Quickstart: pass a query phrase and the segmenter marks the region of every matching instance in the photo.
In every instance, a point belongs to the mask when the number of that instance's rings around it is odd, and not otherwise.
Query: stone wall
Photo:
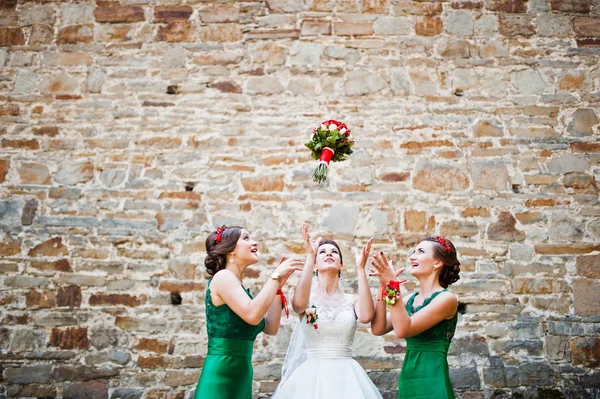
[[[182,0],[2,0],[0,7],[0,272],[0,397],[129,398],[191,398],[206,352],[204,309],[203,239],[217,224],[241,224],[260,242],[262,262],[249,270],[244,282],[257,292],[281,255],[302,254],[301,223],[310,222],[314,233],[333,237],[341,243],[347,260],[352,258],[349,248],[375,236],[375,248],[390,253],[401,265],[414,244],[425,235],[442,234],[456,242],[463,265],[461,280],[452,288],[461,298],[459,326],[448,361],[458,398],[600,398],[600,213],[597,180],[600,175],[600,0],[269,0],[265,2]],[[314,163],[303,145],[315,125],[328,118],[344,120],[356,134],[356,151],[349,161],[332,166],[328,181],[319,187],[309,179]],[[374,337],[361,325],[354,353],[387,398],[394,398],[405,342],[392,336]],[[290,319],[275,338],[259,336],[254,354],[256,397],[266,397],[276,386],[292,323]],[[355,285],[350,261],[342,274],[350,291]]]

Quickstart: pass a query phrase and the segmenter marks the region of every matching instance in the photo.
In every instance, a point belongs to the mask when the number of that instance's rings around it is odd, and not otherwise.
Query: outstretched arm
[[[224,303],[230,307],[232,311],[240,317],[247,323],[253,325],[258,325],[267,313],[275,298],[277,291],[280,287],[280,282],[273,279],[269,279],[255,298],[251,299],[245,292],[236,276],[230,271],[226,269],[217,273],[213,278],[211,285],[211,299],[215,304]],[[288,259],[281,263],[275,270],[283,277],[281,281],[283,284],[293,272],[298,270],[302,270],[302,261],[297,259]]]
[[[407,338],[412,337],[434,326],[443,320],[451,318],[455,315],[458,303],[456,296],[449,292],[443,292],[436,297],[429,305],[411,316],[409,316],[404,303],[399,301],[390,306],[390,318],[393,329],[397,337],[402,338]],[[394,273],[385,256],[382,252],[381,254],[374,257],[373,264],[378,271],[388,277]],[[388,279],[385,284],[390,281]]]
[[[362,323],[368,323],[372,321],[375,313],[373,301],[369,287],[365,270],[365,266],[368,258],[372,243],[372,239],[371,238],[359,253],[357,249],[353,247],[353,251],[356,259],[356,264],[358,284],[358,300],[355,304],[355,310],[358,320]]]
[[[294,311],[299,314],[303,313],[307,308],[309,299],[313,273],[314,269],[316,248],[318,248],[321,237],[318,238],[314,246],[310,243],[310,236],[308,232],[308,225],[303,223],[302,232],[303,238],[305,242],[305,247],[307,251],[307,255],[306,260],[295,290],[292,301],[292,306]]]

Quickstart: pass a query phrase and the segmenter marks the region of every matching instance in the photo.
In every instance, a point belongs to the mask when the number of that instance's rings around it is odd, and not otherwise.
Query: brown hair
[[[207,253],[205,260],[205,265],[207,273],[212,276],[226,267],[227,259],[227,255],[235,249],[243,228],[238,226],[232,226],[224,229],[221,234],[221,238],[218,244],[215,240],[215,236],[217,235],[217,230],[210,233],[205,242]]]
[[[439,237],[425,237],[422,241],[434,242],[434,258],[442,262],[443,264],[441,272],[440,270],[439,279],[440,285],[444,288],[446,288],[460,279],[459,272],[460,274],[460,263],[457,258],[456,248],[450,240],[442,238],[444,244],[443,246]]]

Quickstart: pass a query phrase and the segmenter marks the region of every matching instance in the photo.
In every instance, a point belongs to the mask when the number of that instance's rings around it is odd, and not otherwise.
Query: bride
[[[308,254],[306,262],[295,291],[292,302],[293,309],[300,315],[290,341],[282,370],[282,379],[273,396],[274,399],[332,398],[361,399],[382,398],[378,390],[362,368],[352,357],[351,350],[358,320],[362,323],[370,323],[374,315],[374,307],[365,272],[365,266],[369,253],[372,240],[369,241],[360,254],[355,250],[358,280],[358,300],[352,294],[343,294],[339,283],[343,262],[341,250],[335,241],[318,239],[315,245],[311,245],[308,226],[304,223],[302,232]],[[311,277],[316,271],[316,278]]]

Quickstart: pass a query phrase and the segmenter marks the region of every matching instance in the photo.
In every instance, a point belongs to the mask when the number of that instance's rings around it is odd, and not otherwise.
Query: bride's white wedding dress
[[[334,398],[355,399],[380,399],[381,395],[362,367],[352,357],[352,346],[355,335],[357,322],[352,295],[339,293],[331,297],[317,296],[313,290],[307,307],[316,306],[318,329],[306,322],[306,314],[296,325],[286,356],[282,372],[282,379],[273,397],[275,399],[330,399]]]

